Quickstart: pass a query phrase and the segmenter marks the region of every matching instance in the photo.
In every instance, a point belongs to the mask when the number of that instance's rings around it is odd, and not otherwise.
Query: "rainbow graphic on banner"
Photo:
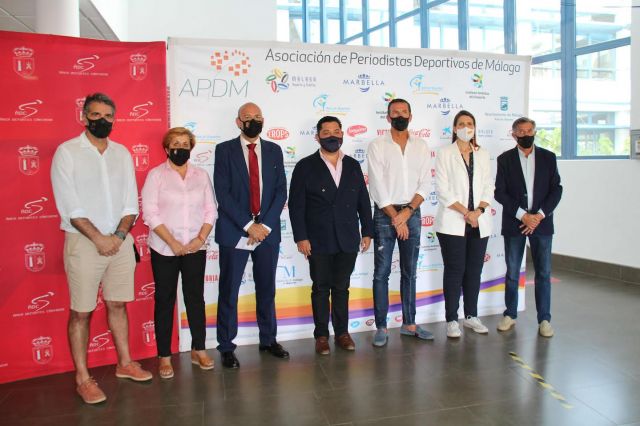
[[[312,308],[310,303],[300,304],[301,300],[310,301],[311,286],[303,286],[285,289],[278,289],[276,293],[277,317],[279,326],[313,324]],[[349,318],[358,318],[373,316],[373,300],[371,288],[350,287]],[[255,294],[240,296],[238,302],[238,327],[257,327],[255,312]],[[444,301],[443,289],[430,290],[416,293],[416,307],[434,304]],[[481,283],[481,293],[504,292],[504,277]],[[206,327],[216,327],[216,321],[217,303],[206,305]],[[402,310],[399,291],[390,291],[389,298],[389,312],[398,312]],[[180,329],[188,329],[188,324],[186,312],[180,314]],[[519,282],[519,289],[525,289],[525,272],[521,271]]]

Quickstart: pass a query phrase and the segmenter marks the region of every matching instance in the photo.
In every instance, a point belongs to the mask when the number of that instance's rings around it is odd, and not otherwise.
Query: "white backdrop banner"
[[[375,48],[357,46],[272,43],[240,41],[169,39],[170,126],[183,126],[192,130],[197,138],[191,162],[213,173],[215,145],[240,134],[234,122],[239,106],[250,101],[260,105],[265,119],[262,137],[281,144],[288,181],[296,161],[316,151],[315,124],[321,116],[332,115],[342,120],[345,137],[342,151],[358,160],[367,176],[367,148],[371,140],[390,131],[386,116],[387,103],[393,98],[403,98],[411,102],[413,117],[409,131],[427,141],[435,158],[438,149],[452,141],[452,119],[459,110],[466,109],[476,116],[478,143],[490,151],[494,175],[496,156],[515,145],[510,133],[511,122],[528,111],[530,57],[444,50]],[[310,299],[311,283],[307,261],[296,250],[286,206],[281,217],[282,240],[277,271],[277,290],[278,340],[312,337],[313,323]],[[422,231],[417,283],[417,323],[444,321],[442,285],[442,258],[433,225],[437,204],[433,169],[432,191],[421,207]],[[498,314],[504,310],[504,247],[500,232],[501,206],[494,202],[489,210],[494,217],[494,231],[489,241],[482,277],[478,315]],[[372,289],[373,253],[371,248],[359,256],[351,280],[350,313],[350,332],[374,330]],[[209,241],[205,288],[207,320],[207,347],[216,347],[215,329],[219,275],[218,248],[211,237]],[[254,285],[249,261],[240,290],[238,344],[257,343]],[[390,280],[389,327],[396,327],[402,324],[399,285],[399,263],[396,249]],[[190,335],[183,303],[180,295],[179,310],[180,350],[190,350]],[[524,263],[520,280],[519,310],[524,309]]]

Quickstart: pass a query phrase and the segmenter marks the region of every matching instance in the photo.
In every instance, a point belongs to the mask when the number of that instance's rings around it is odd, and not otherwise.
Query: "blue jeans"
[[[374,247],[375,253],[373,286],[374,308],[375,323],[377,328],[387,328],[387,315],[389,306],[388,285],[394,248],[397,239],[400,256],[400,289],[402,305],[403,325],[415,325],[416,303],[416,274],[420,243],[421,224],[419,208],[412,214],[407,223],[409,230],[409,238],[405,240],[398,240],[395,228],[391,225],[391,219],[380,209],[376,207],[374,211]]]
[[[535,295],[538,323],[551,320],[550,309],[551,285],[551,257],[552,235],[534,235],[528,236],[535,270]],[[517,318],[518,294],[518,286],[520,271],[527,236],[521,235],[519,236],[504,236],[506,265],[507,269],[505,280],[505,302],[506,308],[504,315],[513,318]]]

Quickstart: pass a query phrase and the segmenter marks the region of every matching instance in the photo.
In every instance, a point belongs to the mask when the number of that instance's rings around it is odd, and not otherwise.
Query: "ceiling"
[[[36,0],[0,0],[0,30],[24,32],[35,32],[36,18]],[[80,32],[80,37],[107,40],[118,40],[116,35],[103,18],[90,0],[79,0]]]

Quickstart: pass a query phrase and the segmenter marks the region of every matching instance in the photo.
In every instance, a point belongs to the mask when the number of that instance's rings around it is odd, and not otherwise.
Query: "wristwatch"
[[[409,204],[408,204],[404,206],[406,207],[404,208],[408,208],[412,214],[415,210],[416,209]]]
[[[113,233],[113,235],[114,235],[121,239],[123,241],[124,241],[126,237],[126,233],[122,231],[118,230]]]
[[[483,207],[478,207],[478,210],[482,211],[481,212],[481,214],[484,214],[485,212],[485,208]]]

